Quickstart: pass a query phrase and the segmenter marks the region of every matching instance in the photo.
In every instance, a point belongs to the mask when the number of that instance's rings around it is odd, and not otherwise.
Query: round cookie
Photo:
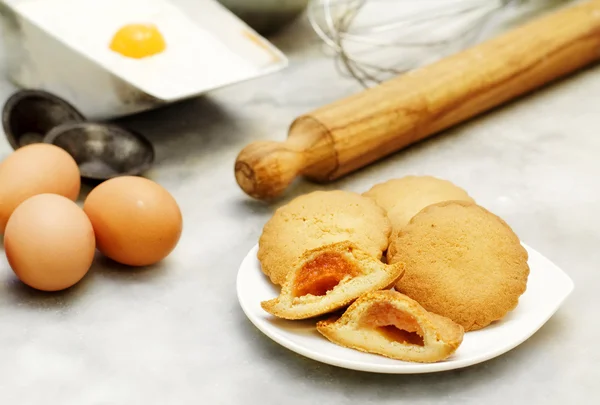
[[[525,291],[529,273],[528,254],[511,228],[500,218],[476,204],[459,201],[448,201],[428,206],[412,218],[408,225],[393,235],[388,258],[389,263],[405,262],[406,269],[405,274],[395,287],[400,292],[414,299],[429,311],[449,318],[463,326],[466,331],[480,329],[503,317],[517,306],[519,298]]]
[[[317,191],[295,198],[287,204],[277,209],[273,216],[265,225],[259,241],[258,257],[263,271],[273,283],[282,285],[288,275],[305,251],[337,242],[348,241],[353,242],[360,248],[374,257],[381,258],[388,245],[391,227],[384,210],[373,201],[355,192],[339,191]]]
[[[468,194],[465,190],[455,185],[449,181],[430,176],[408,176],[400,178],[393,179],[376,185],[362,195],[371,198],[387,212],[394,230],[399,229],[407,224],[414,215],[427,206],[439,202],[451,200],[458,200],[471,202],[475,202]]]

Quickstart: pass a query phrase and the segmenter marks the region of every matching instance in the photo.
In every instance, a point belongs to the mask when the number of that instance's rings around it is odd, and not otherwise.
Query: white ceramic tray
[[[211,90],[261,76],[284,68],[288,62],[286,56],[215,0],[0,0],[0,26],[6,49],[8,74],[12,81],[21,87],[47,90],[71,102],[89,118],[114,118],[197,96]],[[110,40],[120,27],[132,23],[154,23],[163,35],[167,44],[165,51],[151,57],[140,59],[125,58],[109,49]]]

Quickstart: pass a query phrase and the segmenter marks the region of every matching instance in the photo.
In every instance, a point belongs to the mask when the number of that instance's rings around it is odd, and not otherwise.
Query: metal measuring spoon
[[[59,125],[72,122],[82,122],[86,119],[76,108],[66,101],[46,91],[32,89],[15,92],[5,103],[2,114],[2,121],[4,132],[9,143],[14,150],[32,143],[42,143],[45,135],[53,128]]]
[[[97,180],[104,180],[123,175],[140,175],[151,167],[155,156],[153,145],[141,134],[116,125],[88,122],[75,122],[60,125],[50,130],[44,138],[44,142],[56,145],[67,151],[77,162],[82,177]]]

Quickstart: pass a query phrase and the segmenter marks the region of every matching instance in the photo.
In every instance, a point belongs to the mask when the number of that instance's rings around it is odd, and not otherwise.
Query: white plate
[[[320,362],[349,369],[371,372],[395,374],[411,374],[435,372],[456,369],[480,363],[505,353],[522,343],[539,330],[556,311],[573,290],[573,282],[565,273],[545,257],[528,246],[524,245],[529,254],[530,275],[526,292],[521,298],[518,307],[502,320],[482,330],[467,333],[462,344],[454,355],[442,362],[430,364],[409,363],[369,354],[338,346],[328,341],[316,331],[314,320],[298,321],[289,321],[278,319],[265,312],[260,306],[260,302],[278,296],[278,288],[272,284],[262,272],[256,256],[258,246],[253,247],[242,263],[237,276],[237,292],[240,305],[249,319],[260,331],[279,344],[299,354]]]

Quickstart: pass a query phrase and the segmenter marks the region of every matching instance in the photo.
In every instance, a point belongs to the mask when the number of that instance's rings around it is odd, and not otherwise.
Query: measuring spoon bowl
[[[140,175],[149,169],[153,163],[155,154],[153,145],[142,135],[134,131],[115,125],[90,122],[62,124],[50,130],[44,139],[45,143],[53,144],[64,149],[76,160],[82,177],[95,180],[106,180],[114,177],[128,175]]]

